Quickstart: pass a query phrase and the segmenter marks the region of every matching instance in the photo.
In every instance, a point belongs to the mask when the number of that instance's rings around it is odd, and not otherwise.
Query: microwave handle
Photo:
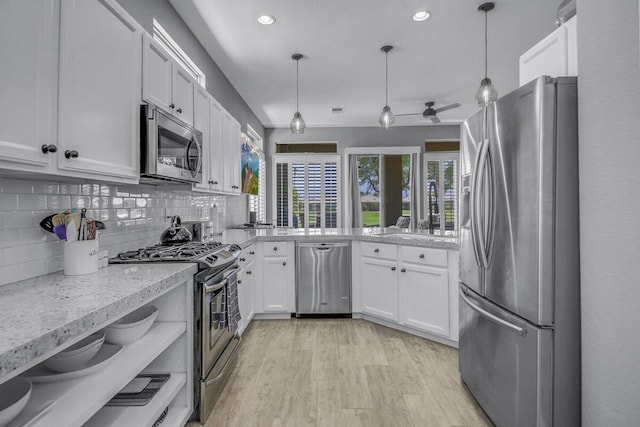
[[[157,174],[158,144],[158,133],[157,124],[158,118],[156,109],[146,105],[146,128],[147,138],[146,145],[147,143],[146,168],[147,173],[153,174]]]
[[[192,137],[186,147],[186,151],[187,165],[190,166],[189,159],[189,151],[194,143],[197,151],[197,160],[198,158],[197,166],[193,169],[189,168],[193,173],[194,179],[200,169],[202,162],[202,147],[194,137]]]

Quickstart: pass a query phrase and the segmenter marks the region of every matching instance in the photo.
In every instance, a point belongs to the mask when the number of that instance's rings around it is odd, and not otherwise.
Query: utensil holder
[[[83,275],[97,272],[99,268],[99,248],[98,239],[92,240],[85,240],[69,242],[64,242],[64,275]]]

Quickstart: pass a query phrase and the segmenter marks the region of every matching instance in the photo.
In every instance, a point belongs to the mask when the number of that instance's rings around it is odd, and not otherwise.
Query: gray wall
[[[578,9],[580,158],[581,272],[583,400],[583,422],[585,426],[624,426],[637,425],[640,418],[640,227],[638,220],[640,216],[640,91],[639,22],[638,0],[621,0],[603,3],[599,0],[579,0]]]
[[[207,91],[231,114],[241,123],[242,130],[246,131],[247,122],[259,134],[264,136],[264,127],[215,63],[172,6],[168,0],[117,0],[127,12],[151,34],[153,33],[153,19],[155,18],[170,35],[205,74]]]
[[[460,125],[439,125],[437,126],[400,126],[385,130],[379,127],[331,127],[309,128],[305,129],[305,133],[301,135],[294,135],[289,128],[265,128],[265,152],[267,156],[267,220],[272,222],[272,202],[273,198],[272,189],[272,173],[271,156],[276,152],[276,143],[293,142],[337,141],[339,154],[343,154],[346,147],[382,147],[405,146],[417,146],[424,147],[424,142],[428,140],[459,140],[460,134]]]

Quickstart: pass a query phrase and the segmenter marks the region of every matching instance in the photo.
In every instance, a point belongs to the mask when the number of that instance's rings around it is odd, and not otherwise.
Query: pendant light
[[[292,133],[297,134],[303,134],[306,126],[304,121],[299,111],[299,60],[303,58],[302,54],[297,53],[292,55],[292,59],[296,61],[296,111],[291,122],[290,126]]]
[[[487,55],[487,13],[495,8],[495,4],[492,2],[482,3],[478,8],[479,11],[484,12],[485,18],[484,34],[485,38],[485,76],[482,80],[479,88],[476,94],[476,100],[479,107],[485,107],[496,101],[498,97],[498,93],[492,83],[487,74],[487,62],[488,64]]]
[[[389,129],[393,125],[395,118],[388,104],[388,52],[392,50],[394,46],[386,45],[380,49],[385,53],[385,105],[380,116],[379,121],[381,127],[385,129]]]

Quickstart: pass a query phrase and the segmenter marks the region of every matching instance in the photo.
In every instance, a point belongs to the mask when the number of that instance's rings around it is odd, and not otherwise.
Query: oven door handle
[[[235,273],[241,268],[237,266],[236,266],[231,269],[228,270],[223,273],[223,279],[226,279],[234,273]]]
[[[207,294],[221,290],[228,283],[228,279],[224,279],[224,280],[213,285],[209,285],[205,284],[203,286],[205,294]]]

